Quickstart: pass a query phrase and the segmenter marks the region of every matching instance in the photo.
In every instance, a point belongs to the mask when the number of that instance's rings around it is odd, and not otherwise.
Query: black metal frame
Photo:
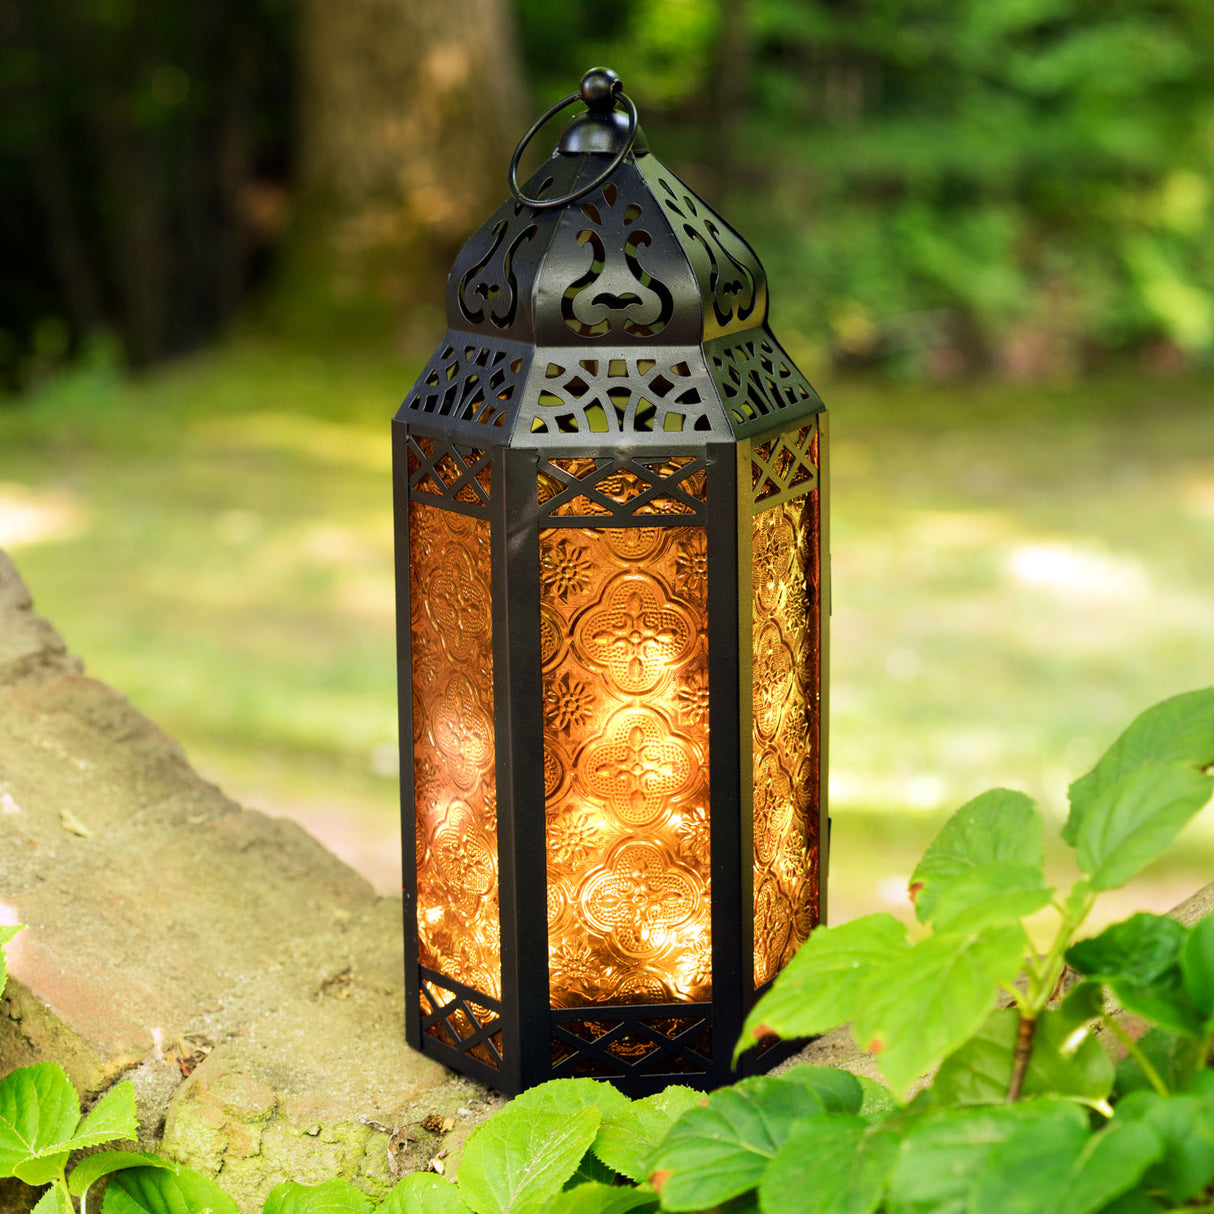
[[[706,1089],[768,1069],[800,1043],[749,1050],[735,1071],[730,1058],[746,1015],[766,988],[754,989],[753,791],[751,610],[753,514],[818,488],[820,553],[819,920],[824,919],[829,822],[826,816],[826,664],[829,602],[825,421],[823,403],[766,328],[766,279],[750,247],[648,152],[642,134],[609,175],[601,167],[619,147],[579,148],[575,119],[555,156],[526,185],[531,198],[577,191],[577,201],[541,210],[508,200],[468,244],[448,278],[448,333],[400,408],[393,426],[403,847],[407,1040],[426,1054],[509,1094],[562,1074],[593,1073],[636,1096],[675,1082]],[[539,540],[541,528],[704,526],[707,541],[712,1002],[550,1008],[546,909],[547,869],[544,804]],[[490,520],[501,994],[497,999],[420,966],[417,928],[408,505],[410,499]],[[645,487],[624,504],[594,489],[595,483],[624,470]],[[750,469],[756,448],[770,441],[771,492],[755,492]],[[577,483],[549,461],[591,456],[599,463],[594,474]],[[808,425],[820,435],[817,468],[792,437]],[[563,488],[541,506],[538,477],[544,467]],[[661,476],[657,464],[682,456],[690,460],[675,476]],[[581,495],[593,513],[553,513]],[[658,496],[677,504],[670,513],[643,513]],[[685,482],[702,471],[707,492],[690,492]],[[490,467],[489,492],[476,475]]]

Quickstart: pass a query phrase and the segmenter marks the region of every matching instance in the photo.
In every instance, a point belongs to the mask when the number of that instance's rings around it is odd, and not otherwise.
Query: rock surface
[[[0,553],[0,921],[28,924],[10,948],[10,979],[0,1010],[0,1076],[38,1059],[64,1066],[87,1103],[120,1079],[132,1079],[138,1093],[144,1143],[221,1180],[243,1211],[260,1211],[267,1191],[284,1178],[316,1183],[340,1174],[376,1196],[391,1187],[394,1171],[421,1169],[502,1101],[404,1046],[400,899],[384,898],[294,823],[241,808],[193,772],[178,746],[113,690],[87,677],[50,625],[33,613],[29,595],[9,559]],[[435,1113],[455,1121],[456,1130],[442,1138],[413,1125],[390,1161],[389,1134]],[[0,1209],[25,1210],[34,1191],[9,1185]]]

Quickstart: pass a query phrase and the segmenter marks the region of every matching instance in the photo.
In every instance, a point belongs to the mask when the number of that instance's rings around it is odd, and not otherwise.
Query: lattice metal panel
[[[518,344],[480,340],[453,330],[430,360],[398,412],[399,421],[416,421],[473,436],[479,434],[484,442],[497,432],[494,442],[502,443],[518,410],[519,396],[529,362],[530,348]]]
[[[489,449],[467,447],[416,433],[410,433],[407,444],[407,466],[409,482],[409,495],[412,500],[437,504],[441,502],[448,508],[479,517],[488,517],[491,481],[491,453]]]
[[[738,434],[749,433],[823,408],[821,399],[764,326],[748,331],[739,339],[723,339],[706,344],[710,369],[723,403]]]
[[[751,481],[755,509],[767,509],[818,487],[818,426],[812,418],[808,424],[759,441],[751,442]]]
[[[422,1031],[447,1045],[496,1069],[501,1069],[501,1002],[421,966],[420,971],[420,998],[422,1014]]]
[[[609,442],[614,438],[632,444],[668,447],[673,441],[693,442],[731,433],[699,348],[659,347],[646,357],[612,357],[613,351],[572,347],[548,347],[538,351],[526,387],[525,399],[515,426],[520,442],[546,446],[582,442]]]
[[[538,488],[543,527],[580,527],[589,524],[600,527],[653,526],[660,516],[678,515],[680,524],[705,522],[706,486],[706,456],[698,455],[609,456],[556,458],[541,461]]]
[[[660,1080],[667,1075],[687,1083],[709,1075],[711,1064],[711,1004],[683,1004],[633,1009],[606,1008],[589,1013],[587,1009],[557,1009],[552,1012],[553,1076]]]

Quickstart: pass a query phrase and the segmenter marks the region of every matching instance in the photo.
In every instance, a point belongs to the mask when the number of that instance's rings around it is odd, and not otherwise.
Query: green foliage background
[[[799,356],[936,376],[981,370],[1027,378],[1080,371],[1130,353],[1165,367],[1210,358],[1214,341],[1214,9],[1204,0],[704,0],[623,0],[611,5],[513,0],[521,54],[536,111],[568,92],[586,66],[603,61],[619,69],[659,153],[750,235],[767,265],[786,329],[799,337]],[[131,362],[149,362],[207,340],[269,282],[291,234],[271,221],[230,240],[234,216],[291,191],[299,157],[297,8],[281,0],[223,1],[184,10],[166,0],[3,1],[0,12],[0,114],[0,184],[7,200],[0,222],[0,384],[17,388],[79,352],[98,328],[116,332]]]

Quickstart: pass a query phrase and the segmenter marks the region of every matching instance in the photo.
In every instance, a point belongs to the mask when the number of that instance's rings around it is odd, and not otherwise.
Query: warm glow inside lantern
[[[766,327],[766,278],[749,246],[649,152],[614,74],[598,68],[584,76],[579,95],[589,109],[567,126],[551,159],[466,245],[448,278],[448,333],[394,419],[408,1039],[415,1047],[508,1093],[566,1074],[605,1077],[635,1096],[677,1082],[708,1088],[736,1077],[729,1060],[747,1010],[822,916],[826,853],[824,778],[825,414],[820,400]],[[765,1069],[779,1054],[744,1056],[742,1071]]]

